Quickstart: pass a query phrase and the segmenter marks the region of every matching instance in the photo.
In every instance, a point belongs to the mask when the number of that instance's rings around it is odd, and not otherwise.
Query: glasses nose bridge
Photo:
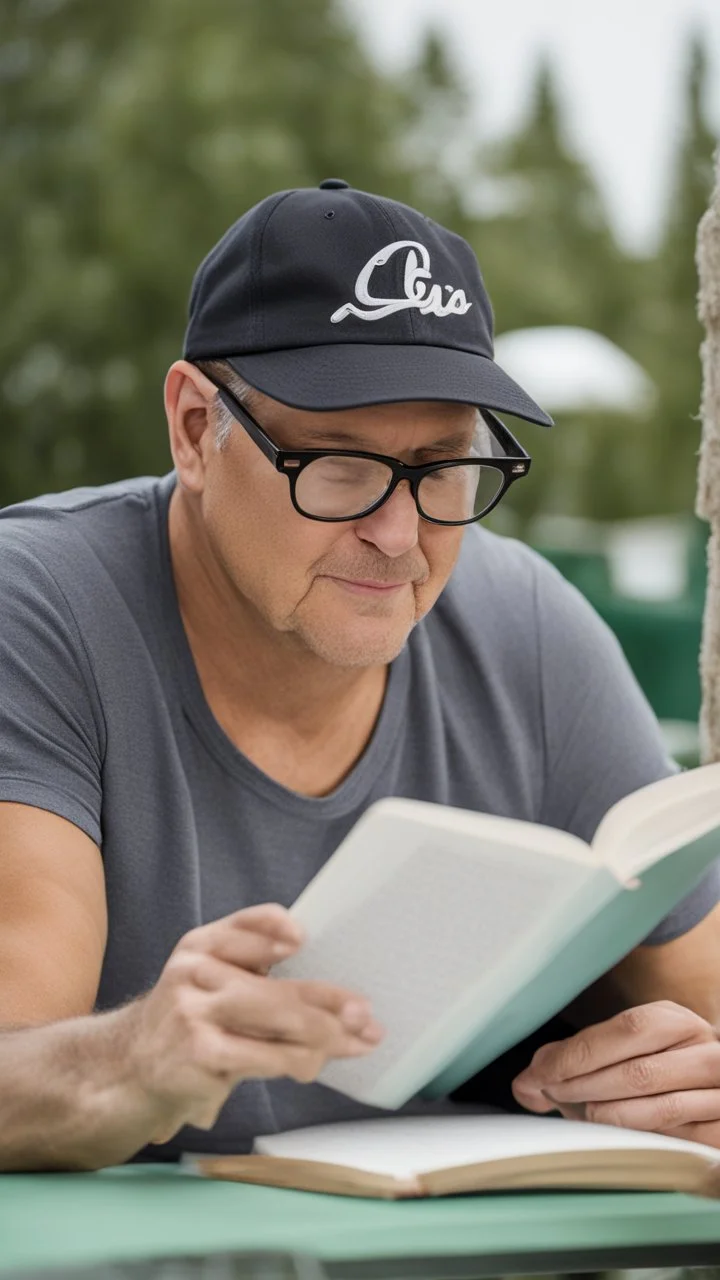
[[[421,513],[418,497],[418,487],[422,476],[417,475],[415,467],[397,461],[393,468],[393,473],[387,489],[375,510],[385,505],[402,483],[406,480],[419,517]]]

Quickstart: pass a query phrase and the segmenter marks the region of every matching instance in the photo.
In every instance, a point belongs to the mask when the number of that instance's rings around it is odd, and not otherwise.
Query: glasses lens
[[[392,478],[392,470],[386,465],[371,459],[327,455],[311,462],[298,473],[295,494],[298,506],[308,515],[329,518],[347,518],[359,515],[375,504],[387,490]]]
[[[422,478],[418,490],[418,501],[422,514],[431,519],[448,522],[469,521],[480,516],[491,507],[502,490],[504,482],[504,473],[497,468],[478,463],[443,467],[428,473]]]

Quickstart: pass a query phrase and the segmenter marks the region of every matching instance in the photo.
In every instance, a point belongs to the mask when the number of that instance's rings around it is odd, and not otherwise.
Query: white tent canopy
[[[604,336],[585,328],[566,326],[547,326],[506,332],[496,339],[495,354],[498,364],[549,412],[611,411],[643,415],[651,409],[656,397],[655,386],[643,368],[625,352]]]

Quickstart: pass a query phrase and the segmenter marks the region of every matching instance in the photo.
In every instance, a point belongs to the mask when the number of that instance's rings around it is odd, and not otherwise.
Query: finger
[[[587,1104],[585,1111],[588,1120],[620,1127],[648,1131],[665,1132],[685,1125],[711,1122],[720,1120],[720,1089],[685,1090],[639,1098],[625,1099]]]
[[[189,953],[184,956],[180,975],[200,990],[210,993],[223,992],[230,988],[238,1002],[242,1003],[244,991],[255,983],[265,981],[263,975],[243,966],[238,966],[204,951],[196,954]]]
[[[212,1023],[204,1022],[195,1041],[192,1061],[186,1063],[178,1078],[166,1081],[169,1097],[176,1096],[171,1115],[160,1120],[152,1139],[154,1143],[168,1141],[185,1123],[204,1129],[212,1128],[223,1105],[234,1086],[245,1079],[289,1076],[303,1082],[314,1079],[330,1057],[361,1056],[370,1052],[374,1046],[348,1037],[332,1053],[325,1047],[281,1043],[233,1034]]]
[[[188,1125],[207,1130],[211,1129],[214,1125],[233,1085],[233,1080],[226,1083],[209,1088],[208,1092],[189,1102],[184,1111],[180,1123],[172,1122],[164,1131],[160,1130],[157,1136],[153,1137],[154,1142],[166,1142],[171,1140],[183,1126]]]
[[[558,1102],[573,1103],[622,1099],[673,1092],[677,1090],[691,1090],[711,1088],[720,1080],[720,1043],[709,1042],[630,1059],[613,1066],[565,1081],[553,1082],[552,1095]]]
[[[285,980],[297,993],[305,1003],[333,1014],[354,1025],[370,1019],[372,1015],[370,1002],[362,995],[332,984],[317,981],[297,980]]]
[[[689,1010],[670,1002],[661,1001],[627,1010],[606,1021],[587,1028],[566,1040],[545,1045],[536,1052],[529,1067],[513,1081],[513,1093],[520,1104],[534,1110],[540,1106],[542,1088],[551,1088],[561,1081],[588,1074],[627,1059],[654,1053],[692,1041],[710,1040],[714,1038],[712,1030],[707,1023]]]
[[[230,1009],[230,1030],[244,1030],[252,1024],[253,1030],[248,1034],[258,1034],[268,1028],[280,1001],[288,1000],[293,1008],[297,1002],[333,1016],[345,1029],[376,1044],[382,1030],[373,1018],[369,1002],[341,988],[326,983],[286,980],[273,980],[271,984],[261,975],[244,970],[241,978],[234,966],[209,954],[201,954],[193,964],[190,976],[195,985],[209,992],[221,993],[223,1006],[228,1005]],[[256,1017],[259,1012],[261,1017],[261,1022],[247,1023],[247,1017]],[[255,979],[262,984],[258,987],[253,986]]]
[[[550,1095],[546,1093],[546,1097],[553,1103],[554,1109],[558,1111],[563,1118],[572,1120],[581,1121],[586,1119],[586,1109],[584,1104],[570,1103],[562,1103],[552,1099]]]
[[[553,1112],[559,1112],[565,1119],[584,1120],[584,1106],[577,1104],[566,1104],[558,1102],[547,1090],[542,1090],[528,1109],[540,1114],[549,1114]]]
[[[541,1089],[530,1091],[526,1090],[523,1097],[516,1090],[516,1080],[511,1085],[512,1092],[518,1102],[527,1109],[540,1114],[548,1114],[558,1109],[557,1103],[546,1091]]]
[[[199,927],[186,935],[184,941],[191,938],[212,944],[216,938],[234,930],[248,931],[260,934],[279,942],[284,942],[296,949],[304,942],[304,933],[300,925],[284,907],[274,902],[241,909],[227,916]]]
[[[277,903],[266,903],[239,910],[226,918],[233,927],[255,930],[299,946],[303,943],[305,936],[303,928],[286,908]]]
[[[251,1078],[275,1078],[282,1073],[281,1064],[276,1058],[274,1047],[252,1039],[246,1040],[228,1035],[217,1028],[208,1028],[205,1040],[203,1066],[207,1079],[207,1089],[187,1103],[182,1123],[205,1130],[213,1128],[220,1112],[231,1090],[243,1080]],[[181,1126],[175,1124],[173,1131],[154,1141],[168,1141]]]
[[[270,1040],[283,1040],[314,1044],[323,1043],[329,1037],[338,1050],[345,1050],[344,1035],[350,1035],[349,1047],[354,1051],[354,1040],[358,1039],[374,1046],[383,1038],[384,1030],[372,1017],[368,1003],[340,989],[324,984],[273,980],[236,967],[209,954],[185,952],[175,958],[175,971],[177,979],[191,982],[196,988],[213,997],[202,1013],[209,1022],[235,1034]]]
[[[264,1040],[299,1044],[322,1049],[333,1056],[354,1050],[360,1040],[373,1045],[380,1039],[381,1030],[372,1020],[364,1017],[361,1025],[346,1028],[340,1015],[306,1001],[293,983],[244,974],[241,981],[229,981],[211,995],[208,1016],[218,1025],[241,1036],[250,1036]]]
[[[328,1060],[328,1056],[319,1050],[303,1046],[271,1044],[266,1042],[248,1041],[240,1048],[240,1073],[238,1079],[264,1079],[291,1078],[303,1083],[308,1083],[316,1079]]]
[[[227,927],[212,933],[201,928],[186,936],[182,944],[182,950],[202,953],[215,958],[235,967],[257,973],[265,973],[275,964],[297,951],[297,945],[276,938],[269,934],[236,927]]]
[[[185,1124],[208,1131],[212,1128],[229,1094],[236,1085],[246,1079],[270,1079],[289,1075],[308,1080],[315,1077],[326,1061],[325,1056],[317,1050],[303,1052],[296,1047],[236,1036],[210,1024],[203,1027],[200,1044],[192,1070],[192,1089],[182,1102],[178,1099],[172,1118],[164,1119],[158,1126],[151,1139],[155,1144],[170,1141]],[[183,1082],[178,1081],[180,1095],[184,1091]]]
[[[373,1020],[371,1004],[365,997],[328,983],[290,980],[288,984],[294,987],[302,1000],[306,1003],[330,1013],[339,1018],[346,1029],[362,1036],[366,1035],[375,1042],[378,1023]]]
[[[362,1056],[372,1051],[372,1046],[359,1042],[336,1053],[331,1054],[316,1046],[279,1043],[232,1035],[217,1029],[207,1029],[211,1032],[204,1037],[201,1066],[208,1075],[208,1087],[192,1106],[194,1116],[205,1114],[216,1116],[228,1093],[242,1080],[252,1078],[273,1078],[289,1076],[299,1080],[313,1080],[330,1057]]]

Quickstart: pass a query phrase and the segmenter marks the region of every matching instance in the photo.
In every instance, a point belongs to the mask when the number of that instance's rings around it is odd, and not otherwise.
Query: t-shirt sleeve
[[[547,562],[539,561],[536,579],[536,599],[540,652],[540,676],[545,752],[545,791],[540,821],[591,841],[603,815],[617,801],[641,787],[677,771],[678,767],[667,755],[658,723],[628,664],[618,640],[581,594]],[[645,940],[651,945],[666,942],[692,929],[720,900],[720,861]]]
[[[20,802],[54,812],[78,826],[100,847],[102,794],[101,781],[104,746],[104,725],[99,696],[83,640],[63,591],[35,548],[25,545],[18,534],[17,541],[5,539],[0,556],[0,800]]]

